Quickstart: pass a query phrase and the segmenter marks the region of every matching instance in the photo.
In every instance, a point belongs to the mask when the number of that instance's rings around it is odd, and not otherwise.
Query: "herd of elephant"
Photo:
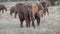
[[[39,27],[40,23],[40,17],[44,17],[42,16],[46,15],[46,11],[49,16],[48,6],[49,8],[50,4],[49,2],[40,2],[39,4],[37,3],[32,4],[30,3],[18,3],[10,8],[10,14],[11,16],[14,12],[15,16],[14,18],[16,18],[16,15],[18,15],[20,20],[20,26],[23,27],[23,22],[25,19],[26,23],[26,27],[30,27],[31,22],[32,20],[32,25],[35,29],[35,23],[34,25],[35,18],[37,20],[37,24]],[[4,5],[0,5],[0,13],[2,11],[3,14],[5,9],[6,12],[7,10],[7,9]]]

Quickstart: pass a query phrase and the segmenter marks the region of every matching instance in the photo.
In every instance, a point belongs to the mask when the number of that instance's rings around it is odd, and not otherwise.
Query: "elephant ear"
[[[43,17],[43,10],[39,10],[39,12],[37,12],[40,17]]]
[[[32,7],[32,9],[37,10],[38,8],[39,7],[35,4],[33,4]]]
[[[38,10],[38,6],[36,4],[32,4],[32,13],[35,14]]]

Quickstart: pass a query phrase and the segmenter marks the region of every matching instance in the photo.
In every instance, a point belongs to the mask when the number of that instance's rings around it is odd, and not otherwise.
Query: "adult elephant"
[[[30,27],[30,23],[31,11],[29,10],[30,8],[26,5],[22,3],[17,3],[15,6],[15,11],[14,11],[16,16],[17,13],[19,17],[21,23],[20,26],[23,27],[23,22],[25,19],[26,23],[26,27]]]
[[[48,16],[49,14],[48,7],[51,5],[47,2],[40,2],[40,5],[41,3],[44,8],[44,15],[46,15],[46,12]]]
[[[44,16],[43,15],[43,11],[44,9],[42,5],[40,4],[36,4],[38,3],[32,5],[32,11],[33,17],[32,22],[32,26],[35,27],[34,23],[35,19],[37,20],[37,24],[39,27],[40,23],[40,17]]]
[[[7,10],[7,9],[4,5],[0,5],[0,13],[2,11],[3,14],[5,9],[6,12]]]

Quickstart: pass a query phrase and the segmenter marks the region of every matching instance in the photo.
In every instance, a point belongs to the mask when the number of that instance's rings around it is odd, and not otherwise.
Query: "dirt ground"
[[[60,7],[58,6],[52,6],[54,7],[49,7],[49,17],[48,15],[44,15],[44,16],[45,17],[41,18],[41,22],[39,28],[37,25],[35,20],[35,24],[36,28],[35,29],[31,26],[30,28],[26,28],[25,24],[25,20],[24,23],[24,28],[20,28],[20,22],[17,15],[17,18],[14,18],[14,14],[11,16],[9,11],[5,12],[4,14],[0,13],[0,34],[60,34]]]

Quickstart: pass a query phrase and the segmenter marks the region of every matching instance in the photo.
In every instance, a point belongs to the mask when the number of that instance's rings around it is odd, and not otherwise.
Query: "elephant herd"
[[[35,29],[35,23],[34,25],[35,18],[37,20],[37,24],[39,27],[40,23],[40,18],[44,16],[45,14],[46,16],[46,11],[49,16],[48,6],[49,7],[51,5],[45,2],[40,2],[39,4],[37,3],[32,4],[28,3],[18,3],[10,8],[10,14],[11,16],[14,12],[15,16],[15,19],[17,14],[19,17],[20,22],[20,26],[23,27],[23,22],[25,19],[26,23],[26,27],[30,27],[31,22],[32,20],[32,25]],[[3,9],[4,10],[7,11],[7,9],[4,5],[0,5],[0,13],[2,9],[2,13],[4,13]]]

